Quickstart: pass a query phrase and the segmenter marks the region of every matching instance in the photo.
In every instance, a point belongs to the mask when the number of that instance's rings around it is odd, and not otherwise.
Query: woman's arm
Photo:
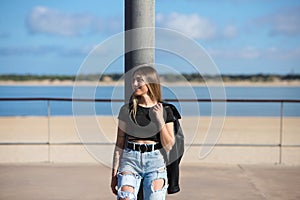
[[[162,144],[166,151],[170,151],[172,148],[175,142],[174,133],[174,124],[173,122],[165,123],[163,115],[163,105],[160,103],[158,103],[158,104],[154,106],[153,110],[160,127],[160,139]]]
[[[123,121],[119,120],[116,143],[113,157],[112,176],[111,184],[111,188],[114,194],[117,194],[116,185],[117,187],[117,172],[122,154],[124,147],[125,143],[125,139],[126,135],[124,131],[123,131],[125,127],[125,123]]]
[[[172,148],[175,142],[174,135],[174,123],[172,122],[164,124],[163,124],[160,132],[160,136],[161,142],[166,151],[170,151]]]

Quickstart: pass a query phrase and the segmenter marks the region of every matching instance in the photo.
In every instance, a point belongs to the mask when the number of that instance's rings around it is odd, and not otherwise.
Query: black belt
[[[161,143],[151,144],[143,144],[128,142],[127,147],[128,148],[132,150],[138,151],[142,153],[146,152],[150,152],[158,149],[161,149],[162,147]]]

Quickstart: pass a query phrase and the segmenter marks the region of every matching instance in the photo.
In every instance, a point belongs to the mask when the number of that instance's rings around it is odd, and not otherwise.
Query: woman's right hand
[[[117,175],[113,175],[111,181],[111,187],[112,191],[116,196],[117,194],[117,189],[116,189],[118,184],[118,180]]]

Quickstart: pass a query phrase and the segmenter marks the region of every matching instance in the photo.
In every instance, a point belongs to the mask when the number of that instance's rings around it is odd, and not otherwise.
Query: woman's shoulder
[[[181,116],[176,106],[170,103],[166,102],[162,102],[162,104],[164,108],[167,112],[172,112],[172,115],[177,119],[181,119]]]
[[[124,115],[128,115],[130,112],[130,105],[129,104],[125,104],[121,106],[119,110],[119,116]]]
[[[126,103],[127,104],[123,104],[120,109],[120,111],[129,111],[130,109],[130,104]]]

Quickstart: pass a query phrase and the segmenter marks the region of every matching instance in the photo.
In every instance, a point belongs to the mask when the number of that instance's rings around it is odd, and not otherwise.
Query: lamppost
[[[154,48],[155,44],[155,33],[154,29],[155,25],[155,0],[125,0],[125,58],[124,62],[125,68],[125,99],[127,103],[132,93],[131,80],[131,76],[130,72],[133,68],[142,64],[154,64],[155,60],[155,52]]]

